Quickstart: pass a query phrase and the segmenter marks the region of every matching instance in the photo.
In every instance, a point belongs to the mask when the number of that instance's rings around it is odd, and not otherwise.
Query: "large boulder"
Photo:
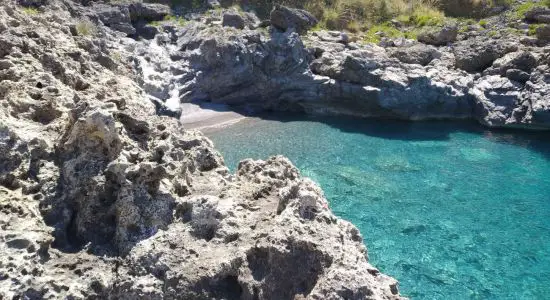
[[[445,26],[441,28],[435,28],[426,30],[420,33],[417,38],[420,42],[427,44],[438,46],[443,46],[456,41],[458,33],[458,28],[455,26]]]
[[[475,115],[479,122],[490,127],[500,127],[509,126],[516,123],[514,116],[515,109],[521,104],[521,93],[522,87],[521,85],[501,76],[492,75],[484,77],[477,81],[472,91],[476,101],[476,106]]]
[[[142,20],[145,21],[159,21],[171,13],[170,7],[166,5],[157,3],[143,3],[137,2],[135,3],[131,3],[128,7],[130,15],[131,20],[134,21]]]
[[[244,29],[245,25],[245,21],[242,16],[238,13],[233,11],[229,11],[223,14],[222,25],[228,27],[233,27],[239,29]]]
[[[531,52],[527,51],[518,51],[516,52],[509,53],[502,57],[496,60],[491,67],[484,71],[483,75],[499,75],[507,77],[512,80],[519,82],[524,83],[529,79],[529,75],[533,69],[537,64],[537,60]]]
[[[434,47],[426,45],[421,44],[417,44],[409,47],[402,47],[393,49],[389,49],[390,56],[396,58],[400,61],[404,63],[413,64],[419,64],[424,66],[428,64],[435,59],[441,57],[441,53]]]
[[[130,12],[127,6],[114,6],[103,4],[96,3],[92,6],[91,10],[99,19],[104,25],[108,26],[113,29],[131,35],[136,33],[135,28],[131,25]]]
[[[493,64],[494,61],[508,53],[518,51],[518,44],[514,42],[503,40],[504,41],[488,40],[482,37],[468,40],[455,44],[453,50],[456,61],[456,67],[469,72],[482,72]]]
[[[550,23],[550,8],[542,7],[535,7],[525,13],[525,20],[529,22],[544,23]]]
[[[541,43],[545,43],[550,42],[550,25],[544,25],[542,26],[537,28],[536,31],[536,35],[538,39]]]
[[[271,20],[271,25],[279,30],[286,31],[290,29],[293,29],[300,34],[304,34],[311,28],[315,26],[319,21],[310,13],[304,10],[291,8],[284,6],[280,5],[276,5],[272,11],[270,16]]]

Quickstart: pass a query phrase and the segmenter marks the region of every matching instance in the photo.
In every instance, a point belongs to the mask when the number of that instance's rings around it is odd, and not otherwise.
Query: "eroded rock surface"
[[[477,36],[456,42],[456,27],[447,27],[419,40],[439,47],[408,40],[386,41],[380,45],[354,43],[347,34],[321,31],[307,34],[305,29],[275,25],[279,12],[296,12],[279,6],[272,13],[271,26],[267,29],[242,26],[222,27],[224,15],[215,12],[195,18],[183,27],[177,27],[167,24],[155,39],[136,45],[132,51],[140,58],[137,69],[152,69],[156,71],[143,77],[143,88],[158,98],[159,104],[198,101],[224,103],[250,111],[276,110],[281,111],[296,111],[314,114],[345,115],[364,117],[378,117],[411,120],[442,119],[475,119],[488,126],[533,129],[549,129],[550,125],[544,118],[534,117],[534,113],[546,115],[550,100],[547,96],[549,66],[545,59],[549,47],[528,47],[510,38],[493,39]],[[507,117],[493,118],[503,110],[517,112]],[[514,93],[500,89],[504,86],[514,87]],[[500,101],[505,94],[507,101]]]
[[[193,92],[222,96],[230,92],[229,83],[246,86],[250,78],[229,73],[212,81],[216,86],[206,83],[217,74],[204,72],[213,66],[229,71],[243,63],[241,75],[247,75],[248,67],[264,64],[284,80],[289,68],[299,62],[295,73],[307,70],[307,55],[297,35],[281,35],[271,42],[251,31],[239,35],[238,44],[207,34],[202,26],[196,24],[174,32],[178,46],[173,53],[160,46],[134,59],[131,54],[144,44],[128,38],[128,24],[109,15],[88,19],[93,10],[70,1],[50,0],[47,6],[39,5],[39,14],[27,14],[16,4],[1,2],[0,10],[0,298],[17,299],[400,299],[396,280],[382,274],[368,263],[367,252],[360,234],[353,225],[334,216],[320,188],[301,174],[285,157],[274,157],[265,161],[242,161],[236,174],[230,174],[212,143],[199,132],[185,130],[175,118],[158,115],[160,104],[148,100],[165,97],[184,80],[167,82],[157,77],[162,68],[148,69],[147,63],[183,54],[188,61],[168,72],[189,76],[182,68],[197,71]],[[142,17],[159,15],[147,8],[136,14]],[[262,48],[268,48],[265,53],[279,53],[279,56],[262,57]],[[294,56],[287,58],[287,50],[294,51]],[[147,94],[141,87],[156,93]]]

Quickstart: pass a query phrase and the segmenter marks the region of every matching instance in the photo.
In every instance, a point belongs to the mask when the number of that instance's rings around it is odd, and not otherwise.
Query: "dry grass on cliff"
[[[363,30],[373,24],[379,24],[400,16],[402,19],[407,18],[411,21],[426,24],[440,23],[444,17],[443,13],[437,8],[439,0],[313,0],[309,1],[293,0],[222,0],[223,5],[239,5],[254,9],[261,16],[266,17],[274,4],[276,3],[308,10],[316,16],[320,21],[320,26],[329,29],[346,29],[352,31],[358,31]]]
[[[267,17],[272,7],[276,3],[308,10],[314,14],[320,21],[320,27],[330,29],[356,31],[365,31],[375,25],[380,25],[394,19],[406,24],[418,27],[440,25],[445,22],[445,16],[466,17],[474,17],[479,16],[479,12],[491,7],[511,4],[516,0],[311,0],[307,1],[299,0],[220,0],[224,6],[237,5],[255,10],[262,17]]]

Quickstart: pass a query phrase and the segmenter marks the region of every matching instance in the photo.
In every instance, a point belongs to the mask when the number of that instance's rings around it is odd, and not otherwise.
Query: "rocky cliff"
[[[334,103],[327,95],[314,102],[320,88],[336,93],[338,87],[347,97],[357,93],[378,94],[357,84],[315,75],[307,66],[314,55],[307,50],[297,34],[272,32],[271,37],[250,29],[225,30],[220,26],[194,22],[182,28],[166,25],[161,34],[147,22],[163,19],[168,10],[162,5],[133,3],[114,6],[86,1],[78,3],[67,0],[27,0],[17,2],[1,1],[0,9],[0,299],[400,299],[397,282],[370,265],[361,235],[353,225],[333,215],[319,187],[305,177],[284,157],[275,157],[265,161],[243,161],[235,174],[230,174],[210,141],[199,132],[184,130],[175,118],[158,115],[167,112],[160,100],[199,98],[232,103],[247,100],[266,108],[285,101],[292,106],[294,98],[315,104]],[[362,58],[371,55],[362,50],[355,50]],[[300,88],[305,81],[317,88]],[[139,42],[140,35],[155,39]],[[345,61],[357,63],[351,54]],[[327,52],[318,59],[330,59]]]
[[[143,73],[143,88],[164,102],[175,98],[175,102],[208,101],[227,104],[253,111],[271,110],[298,111],[315,114],[346,115],[414,120],[435,119],[475,119],[484,125],[492,127],[511,127],[529,129],[550,129],[550,49],[547,45],[550,38],[544,35],[546,25],[538,26],[538,39],[507,33],[507,27],[503,27],[501,35],[490,37],[487,32],[480,34],[467,28],[460,34],[457,26],[447,26],[419,34],[418,41],[386,38],[379,45],[354,42],[347,33],[320,31],[304,34],[314,23],[306,12],[279,7],[272,12],[271,19],[260,23],[252,14],[228,10],[213,10],[201,15],[187,14],[187,23],[182,26],[166,21],[154,28],[160,31],[153,39],[143,41],[132,50],[140,59],[136,67],[155,71]],[[531,15],[541,16],[550,15],[550,9],[536,9],[526,16],[523,22],[536,22]],[[498,27],[503,22],[496,20]],[[516,26],[529,26],[522,23]]]

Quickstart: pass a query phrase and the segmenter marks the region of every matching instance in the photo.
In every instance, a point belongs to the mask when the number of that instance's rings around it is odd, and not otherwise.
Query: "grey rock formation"
[[[244,29],[245,25],[245,21],[243,17],[238,13],[236,12],[230,11],[223,14],[223,18],[222,23],[223,26],[233,27],[239,29]]]
[[[471,118],[480,120],[484,125],[529,128],[549,128],[549,123],[535,120],[532,113],[536,104],[541,116],[546,114],[546,104],[538,104],[527,99],[534,97],[545,103],[546,88],[544,84],[543,49],[526,49],[515,41],[505,39],[489,40],[480,37],[458,42],[450,47],[435,47],[407,41],[384,48],[373,45],[362,45],[351,42],[345,43],[336,32],[316,32],[300,37],[296,32],[271,29],[269,34],[262,30],[229,29],[198,19],[178,31],[160,34],[147,48],[164,49],[167,53],[157,59],[144,59],[140,61],[163,74],[174,74],[155,76],[166,80],[144,80],[144,88],[162,100],[174,99],[174,93],[168,93],[172,86],[178,86],[176,102],[207,101],[227,104],[253,111],[271,110],[304,112],[314,114],[346,115],[364,117],[384,117],[410,120]],[[506,103],[505,111],[517,111],[500,121],[483,121],[498,113],[499,106],[490,103]],[[511,98],[510,93],[517,98],[513,101],[500,101],[506,97]],[[154,92],[146,86],[154,86],[163,93]],[[158,41],[175,41],[168,44]],[[476,75],[467,72],[483,72]],[[136,55],[143,56],[147,51]],[[535,81],[541,84],[532,85]]]
[[[92,8],[94,13],[94,15],[98,16],[100,21],[105,25],[110,27],[115,30],[123,32],[130,35],[137,33],[135,29],[131,23],[130,12],[128,8],[123,6],[119,7],[103,4],[93,4]]]
[[[420,42],[432,45],[439,46],[443,46],[449,43],[456,41],[458,33],[458,28],[455,26],[443,26],[445,27],[429,29],[425,31],[420,33],[417,38]]]
[[[543,43],[543,44],[546,43],[550,42],[550,25],[545,25],[538,27],[536,30],[536,35],[539,41]]]
[[[427,65],[435,59],[441,58],[441,53],[435,48],[430,46],[419,44],[408,47],[401,47],[393,49],[388,49],[390,57],[395,57],[400,61],[404,63],[413,64],[419,64],[425,66]]]
[[[147,21],[157,21],[162,20],[166,16],[170,14],[170,7],[166,5],[157,3],[148,3],[136,2],[128,5],[131,20],[134,21],[142,20]]]
[[[300,34],[303,34],[318,23],[318,20],[311,14],[305,10],[295,9],[280,5],[275,5],[271,13],[270,17],[272,26],[283,31],[286,31],[291,28]]]
[[[530,22],[545,23],[550,23],[550,8],[540,7],[535,7],[525,13],[525,20]]]
[[[514,123],[515,119],[516,108],[520,105],[521,85],[499,76],[487,76],[478,81],[473,89],[473,93],[477,101],[476,113],[481,123],[494,127],[501,126],[507,124]]]
[[[169,70],[185,76],[184,68],[199,63],[201,68],[216,65],[219,54],[225,63],[244,50],[194,27],[197,36],[181,35],[179,48],[162,44],[162,39],[138,41],[124,37],[99,23],[91,36],[72,34],[67,25],[76,23],[90,11],[71,2],[55,0],[39,14],[29,15],[10,2],[0,3],[0,19],[11,27],[0,32],[0,226],[0,298],[11,299],[363,299],[400,299],[396,280],[382,274],[368,263],[367,251],[357,227],[334,216],[320,188],[301,174],[285,157],[274,157],[264,161],[243,161],[235,174],[230,174],[212,143],[199,132],[184,130],[175,118],[158,116],[154,105],[140,86],[148,86],[162,68],[152,69],[145,62],[175,58],[184,48],[190,60]],[[296,60],[307,54],[294,32],[273,42],[271,51],[294,50]],[[266,61],[283,74],[293,62],[274,57]],[[252,32],[239,37],[253,41],[265,39]],[[143,56],[147,56],[137,69],[132,68]],[[201,88],[209,88],[199,77]]]
[[[457,67],[468,72],[481,72],[491,66],[494,61],[508,53],[517,51],[518,47],[517,43],[513,41],[491,40],[481,37],[472,39],[456,43],[453,47],[453,51],[456,59],[456,67]]]
[[[48,4],[49,2],[49,0],[17,0],[17,3],[20,5],[27,7],[40,7]]]

